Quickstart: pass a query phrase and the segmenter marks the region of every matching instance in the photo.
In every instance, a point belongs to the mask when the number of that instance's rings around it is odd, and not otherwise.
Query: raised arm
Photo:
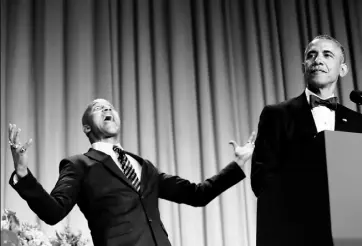
[[[28,169],[28,158],[27,154],[28,148],[32,142],[30,139],[25,145],[20,145],[19,137],[20,129],[10,123],[9,130],[9,140],[14,163],[15,170],[11,176],[9,183],[29,205],[33,212],[37,214],[40,219],[49,224],[54,225],[63,219],[70,211],[76,203],[84,170],[81,167],[67,160],[63,160],[60,164],[60,174],[57,182],[54,188],[49,195]]]
[[[233,141],[229,142],[233,145],[236,159],[223,169],[217,174],[201,183],[197,184],[176,176],[167,175],[163,173],[159,174],[159,192],[160,198],[179,203],[182,203],[197,207],[206,205],[223,192],[245,178],[245,175],[242,169],[244,165],[250,158],[254,149],[255,133],[253,132],[248,141],[244,146],[239,146]]]

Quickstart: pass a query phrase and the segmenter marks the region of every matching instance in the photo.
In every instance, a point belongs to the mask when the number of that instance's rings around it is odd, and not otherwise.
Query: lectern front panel
[[[362,134],[341,132],[333,132],[325,131],[326,154],[328,174],[331,217],[333,238],[335,242],[335,246],[347,246],[362,245]]]

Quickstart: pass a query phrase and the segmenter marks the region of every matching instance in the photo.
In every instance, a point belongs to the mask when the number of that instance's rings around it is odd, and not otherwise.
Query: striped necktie
[[[120,162],[121,168],[126,177],[128,178],[131,183],[135,188],[138,192],[140,189],[140,182],[137,176],[135,171],[125,153],[122,149],[115,145],[114,144],[113,149],[116,153],[118,156],[118,161]]]

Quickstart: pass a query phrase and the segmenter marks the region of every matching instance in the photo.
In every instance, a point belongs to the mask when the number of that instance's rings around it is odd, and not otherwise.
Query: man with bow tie
[[[339,79],[345,76],[348,71],[344,48],[338,41],[328,35],[322,35],[314,38],[308,45],[304,54],[304,76],[307,87],[303,93],[299,96],[278,104],[266,106],[261,113],[255,148],[252,159],[251,183],[253,191],[258,198],[257,211],[257,246],[308,246],[321,245],[326,246],[333,245],[330,221],[328,193],[328,183],[325,166],[315,161],[318,154],[313,146],[313,140],[317,133],[325,130],[355,132],[362,133],[362,115],[347,108],[338,103],[334,93]]]
[[[192,183],[177,176],[172,176],[161,172],[149,161],[139,156],[123,150],[119,142],[120,126],[120,119],[118,113],[109,102],[103,99],[98,99],[90,103],[84,113],[82,119],[83,130],[89,139],[92,146],[87,153],[66,158],[61,161],[59,179],[49,195],[37,181],[28,168],[27,150],[31,143],[31,139],[22,146],[19,142],[19,128],[11,123],[9,127],[9,140],[13,157],[15,170],[10,179],[10,184],[28,204],[31,209],[45,222],[52,225],[57,223],[65,217],[77,203],[87,220],[95,246],[171,246],[166,231],[161,221],[158,205],[158,199],[160,198],[197,207],[206,205],[221,193],[245,178],[243,167],[245,163],[251,156],[254,149],[255,132],[251,135],[248,142],[242,147],[232,141],[235,153],[235,161],[233,161],[216,175],[199,184]]]

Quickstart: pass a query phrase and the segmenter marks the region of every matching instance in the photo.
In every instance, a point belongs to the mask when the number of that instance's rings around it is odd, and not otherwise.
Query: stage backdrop
[[[122,122],[121,144],[128,150],[151,160],[160,170],[198,182],[216,173],[233,159],[233,152],[227,141],[233,139],[243,144],[251,132],[256,129],[260,112],[264,105],[279,102],[298,95],[304,90],[302,66],[304,48],[314,35],[329,34],[337,38],[346,48],[350,72],[337,89],[341,102],[352,109],[361,111],[347,98],[351,89],[362,89],[362,0],[247,0],[243,1],[235,0],[136,0],[1,0],[1,208],[9,208],[16,211],[21,220],[36,222],[36,218],[27,205],[7,183],[14,166],[8,144],[8,122],[15,123],[22,129],[21,142],[33,137],[34,143],[29,150],[30,168],[46,190],[51,191],[58,177],[58,164],[63,157],[87,151],[90,146],[81,126],[81,116],[88,102],[96,98],[107,98],[119,109]],[[174,246],[246,246],[255,244],[256,201],[250,186],[250,163],[245,167],[248,177],[213,201],[205,208],[196,208],[160,201],[162,217]],[[63,221],[53,227],[41,224],[49,234],[67,224],[89,236],[86,222],[77,206]]]

